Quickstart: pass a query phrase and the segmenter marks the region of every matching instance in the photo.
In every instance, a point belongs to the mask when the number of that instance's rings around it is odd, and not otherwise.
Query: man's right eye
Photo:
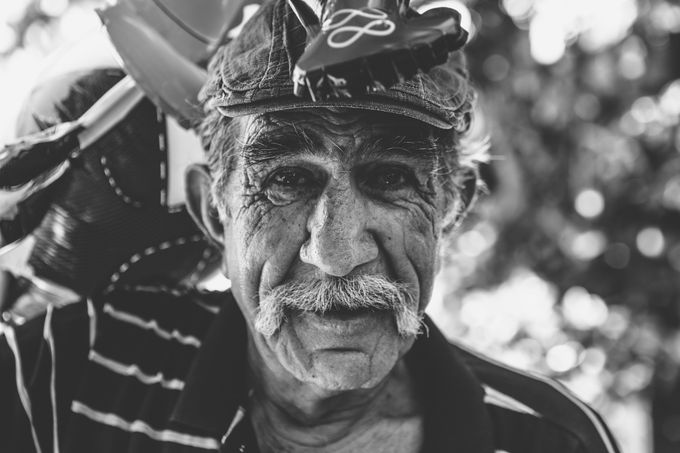
[[[276,171],[269,177],[268,184],[271,185],[277,185],[283,187],[299,187],[307,185],[310,183],[313,176],[310,171],[305,169],[292,167],[287,167]]]
[[[275,203],[281,203],[292,202],[309,195],[315,190],[317,183],[315,176],[310,170],[299,167],[285,167],[276,170],[267,178],[265,186],[270,199]]]

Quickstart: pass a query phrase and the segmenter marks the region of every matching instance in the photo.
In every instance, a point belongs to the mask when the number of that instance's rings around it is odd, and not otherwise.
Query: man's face
[[[270,369],[288,372],[298,379],[326,389],[354,389],[374,386],[383,379],[411,346],[415,338],[411,322],[411,331],[399,330],[392,299],[381,305],[377,299],[390,297],[389,285],[400,290],[401,310],[421,314],[430,298],[436,262],[444,198],[436,180],[436,159],[428,125],[393,115],[348,110],[339,112],[315,109],[240,118],[239,157],[235,168],[229,176],[225,192],[214,195],[224,201],[221,214],[225,259],[233,292],[249,325],[251,344]],[[263,318],[264,305],[280,309],[278,315]],[[343,300],[327,300],[340,292]],[[346,283],[357,282],[348,293]],[[367,307],[362,304],[369,299],[376,303]]]

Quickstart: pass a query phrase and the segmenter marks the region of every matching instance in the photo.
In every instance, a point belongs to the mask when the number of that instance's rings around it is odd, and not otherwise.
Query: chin
[[[377,342],[365,343],[354,342],[348,345],[329,347],[314,347],[314,345],[306,345],[292,332],[284,327],[278,336],[275,350],[280,362],[297,380],[327,391],[345,391],[371,388],[376,386],[389,374],[408,347],[398,335],[382,336]]]
[[[303,375],[298,377],[323,389],[333,391],[342,391],[371,388],[379,384],[390,372],[398,360],[397,352],[381,357],[372,357],[368,354],[358,351],[321,351],[313,354],[310,365],[310,369],[303,371]]]

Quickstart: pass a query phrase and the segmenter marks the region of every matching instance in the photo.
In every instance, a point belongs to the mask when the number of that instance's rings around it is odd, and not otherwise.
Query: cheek
[[[384,229],[381,235],[387,261],[396,278],[413,286],[416,291],[413,295],[419,302],[419,306],[423,309],[429,301],[436,268],[437,251],[439,236],[439,225],[434,208],[420,206],[416,208],[404,208],[395,213],[383,213],[382,219],[392,219],[388,222],[384,222]]]
[[[430,216],[423,216],[418,213],[411,213],[407,222],[405,222],[406,228],[404,237],[405,251],[406,255],[416,270],[419,277],[420,293],[420,305],[423,309],[429,301],[435,273],[440,228],[436,215],[433,211]]]
[[[441,227],[441,222],[436,209],[428,206],[426,209],[410,210],[403,220],[404,230],[404,242],[407,255],[413,258],[424,258],[429,262],[434,259],[436,249],[439,239]]]
[[[279,207],[254,202],[250,206],[242,208],[233,223],[233,236],[230,241],[232,250],[228,251],[231,261],[229,265],[230,272],[238,275],[238,287],[234,290],[239,292],[243,300],[248,302],[252,310],[257,306],[263,291],[280,284],[293,264],[298,258],[300,248],[305,239],[306,232],[305,209],[294,205]]]

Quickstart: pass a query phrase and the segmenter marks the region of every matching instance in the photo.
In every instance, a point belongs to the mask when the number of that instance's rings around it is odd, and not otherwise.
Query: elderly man
[[[551,381],[513,371],[447,342],[423,312],[430,298],[442,236],[465,208],[462,194],[475,159],[458,146],[459,135],[467,129],[472,96],[461,55],[453,55],[446,66],[385,91],[347,99],[318,102],[293,96],[292,64],[305,48],[305,31],[284,0],[276,0],[262,7],[236,39],[219,51],[211,66],[211,78],[204,91],[206,118],[201,128],[210,167],[192,166],[187,177],[190,210],[203,231],[224,250],[224,270],[233,288],[226,294],[116,292],[100,298],[101,312],[87,314],[76,304],[54,312],[55,341],[72,345],[50,377],[42,370],[18,370],[33,380],[28,392],[10,391],[16,369],[4,343],[37,355],[28,325],[0,343],[1,439],[13,451],[140,452],[169,451],[277,452],[282,451],[531,453],[609,453],[619,451],[598,415]],[[55,402],[52,415],[37,411],[35,402],[50,395]]]

